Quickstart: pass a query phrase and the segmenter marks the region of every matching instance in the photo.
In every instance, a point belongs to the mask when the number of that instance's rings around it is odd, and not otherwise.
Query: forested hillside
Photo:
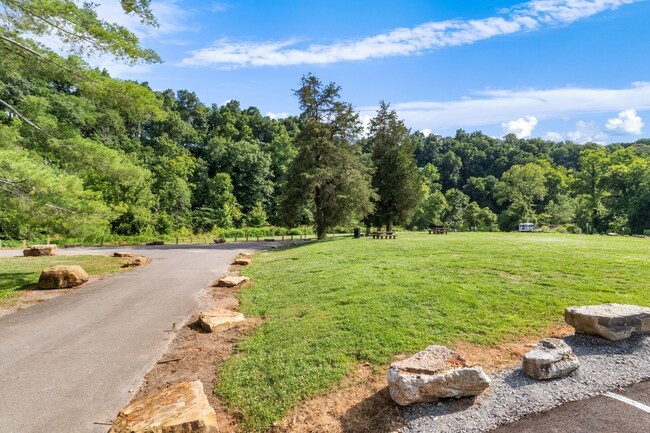
[[[18,35],[5,33],[0,42],[0,239],[20,239],[53,234],[75,237],[168,233],[184,228],[198,233],[220,228],[248,226],[314,224],[325,230],[341,224],[418,228],[441,223],[460,230],[513,230],[522,220],[548,226],[562,226],[571,231],[642,233],[650,229],[650,140],[611,145],[559,143],[538,139],[498,138],[460,130],[452,137],[411,133],[384,102],[376,117],[364,131],[352,106],[339,100],[340,87],[322,85],[313,75],[305,76],[297,95],[303,114],[279,120],[263,116],[256,107],[243,108],[234,100],[222,106],[203,103],[191,89],[154,91],[145,83],[117,80],[104,71],[89,68],[78,56],[63,58]],[[155,54],[140,50],[129,55],[156,61]]]

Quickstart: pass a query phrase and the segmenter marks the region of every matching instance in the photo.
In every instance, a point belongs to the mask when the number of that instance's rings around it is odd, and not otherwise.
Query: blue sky
[[[459,128],[500,136],[512,131],[521,137],[541,137],[558,140],[609,142],[632,141],[650,135],[650,31],[646,21],[650,15],[650,1],[639,0],[568,0],[498,1],[285,1],[236,1],[218,2],[170,0],[152,0],[153,8],[161,23],[158,29],[144,28],[119,12],[117,2],[103,2],[98,11],[108,20],[124,24],[140,36],[144,45],[156,49],[166,62],[161,65],[137,65],[132,68],[102,58],[91,62],[107,67],[115,77],[148,81],[156,91],[168,88],[194,90],[206,105],[234,99],[275,116],[298,114],[298,104],[292,94],[302,75],[311,72],[324,81],[334,81],[342,87],[342,98],[354,104],[364,119],[371,117],[380,99],[391,103],[410,128],[450,136]]]

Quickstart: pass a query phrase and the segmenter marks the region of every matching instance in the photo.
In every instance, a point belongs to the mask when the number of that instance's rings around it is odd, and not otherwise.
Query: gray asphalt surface
[[[507,426],[494,430],[493,433],[564,433],[568,432],[577,433],[637,433],[650,431],[650,413],[626,403],[604,396],[599,396],[594,398],[565,404],[548,412],[533,415],[524,418]],[[644,382],[625,389],[615,390],[615,394],[631,399],[646,406],[650,404],[650,382]]]
[[[199,308],[209,282],[223,273],[238,252],[265,246],[260,244],[182,246],[63,249],[59,254],[109,254],[113,251],[132,251],[153,259],[150,265],[94,282],[73,292],[0,318],[0,433],[104,433],[110,427],[94,423],[109,423],[138,389],[145,374],[160,358],[173,338],[172,325],[179,327]],[[17,255],[17,251],[0,251],[0,256]]]

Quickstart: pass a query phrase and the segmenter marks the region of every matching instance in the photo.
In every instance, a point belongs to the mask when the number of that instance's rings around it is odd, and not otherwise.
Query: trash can
[[[360,229],[359,227],[355,227],[354,230],[354,238],[359,238],[361,237],[360,233]]]

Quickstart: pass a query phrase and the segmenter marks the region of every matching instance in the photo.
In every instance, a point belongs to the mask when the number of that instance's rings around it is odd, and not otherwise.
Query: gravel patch
[[[650,336],[637,336],[618,342],[610,342],[601,338],[584,335],[574,335],[564,339],[581,361],[581,367],[567,377],[548,381],[537,381],[527,376],[520,366],[512,370],[504,370],[490,376],[492,383],[484,394],[475,398],[447,399],[434,404],[419,404],[408,407],[405,412],[405,420],[407,424],[401,431],[405,433],[426,433],[482,432],[491,430],[519,419],[526,415],[547,411],[566,402],[586,399],[618,388],[627,386],[650,379]]]

